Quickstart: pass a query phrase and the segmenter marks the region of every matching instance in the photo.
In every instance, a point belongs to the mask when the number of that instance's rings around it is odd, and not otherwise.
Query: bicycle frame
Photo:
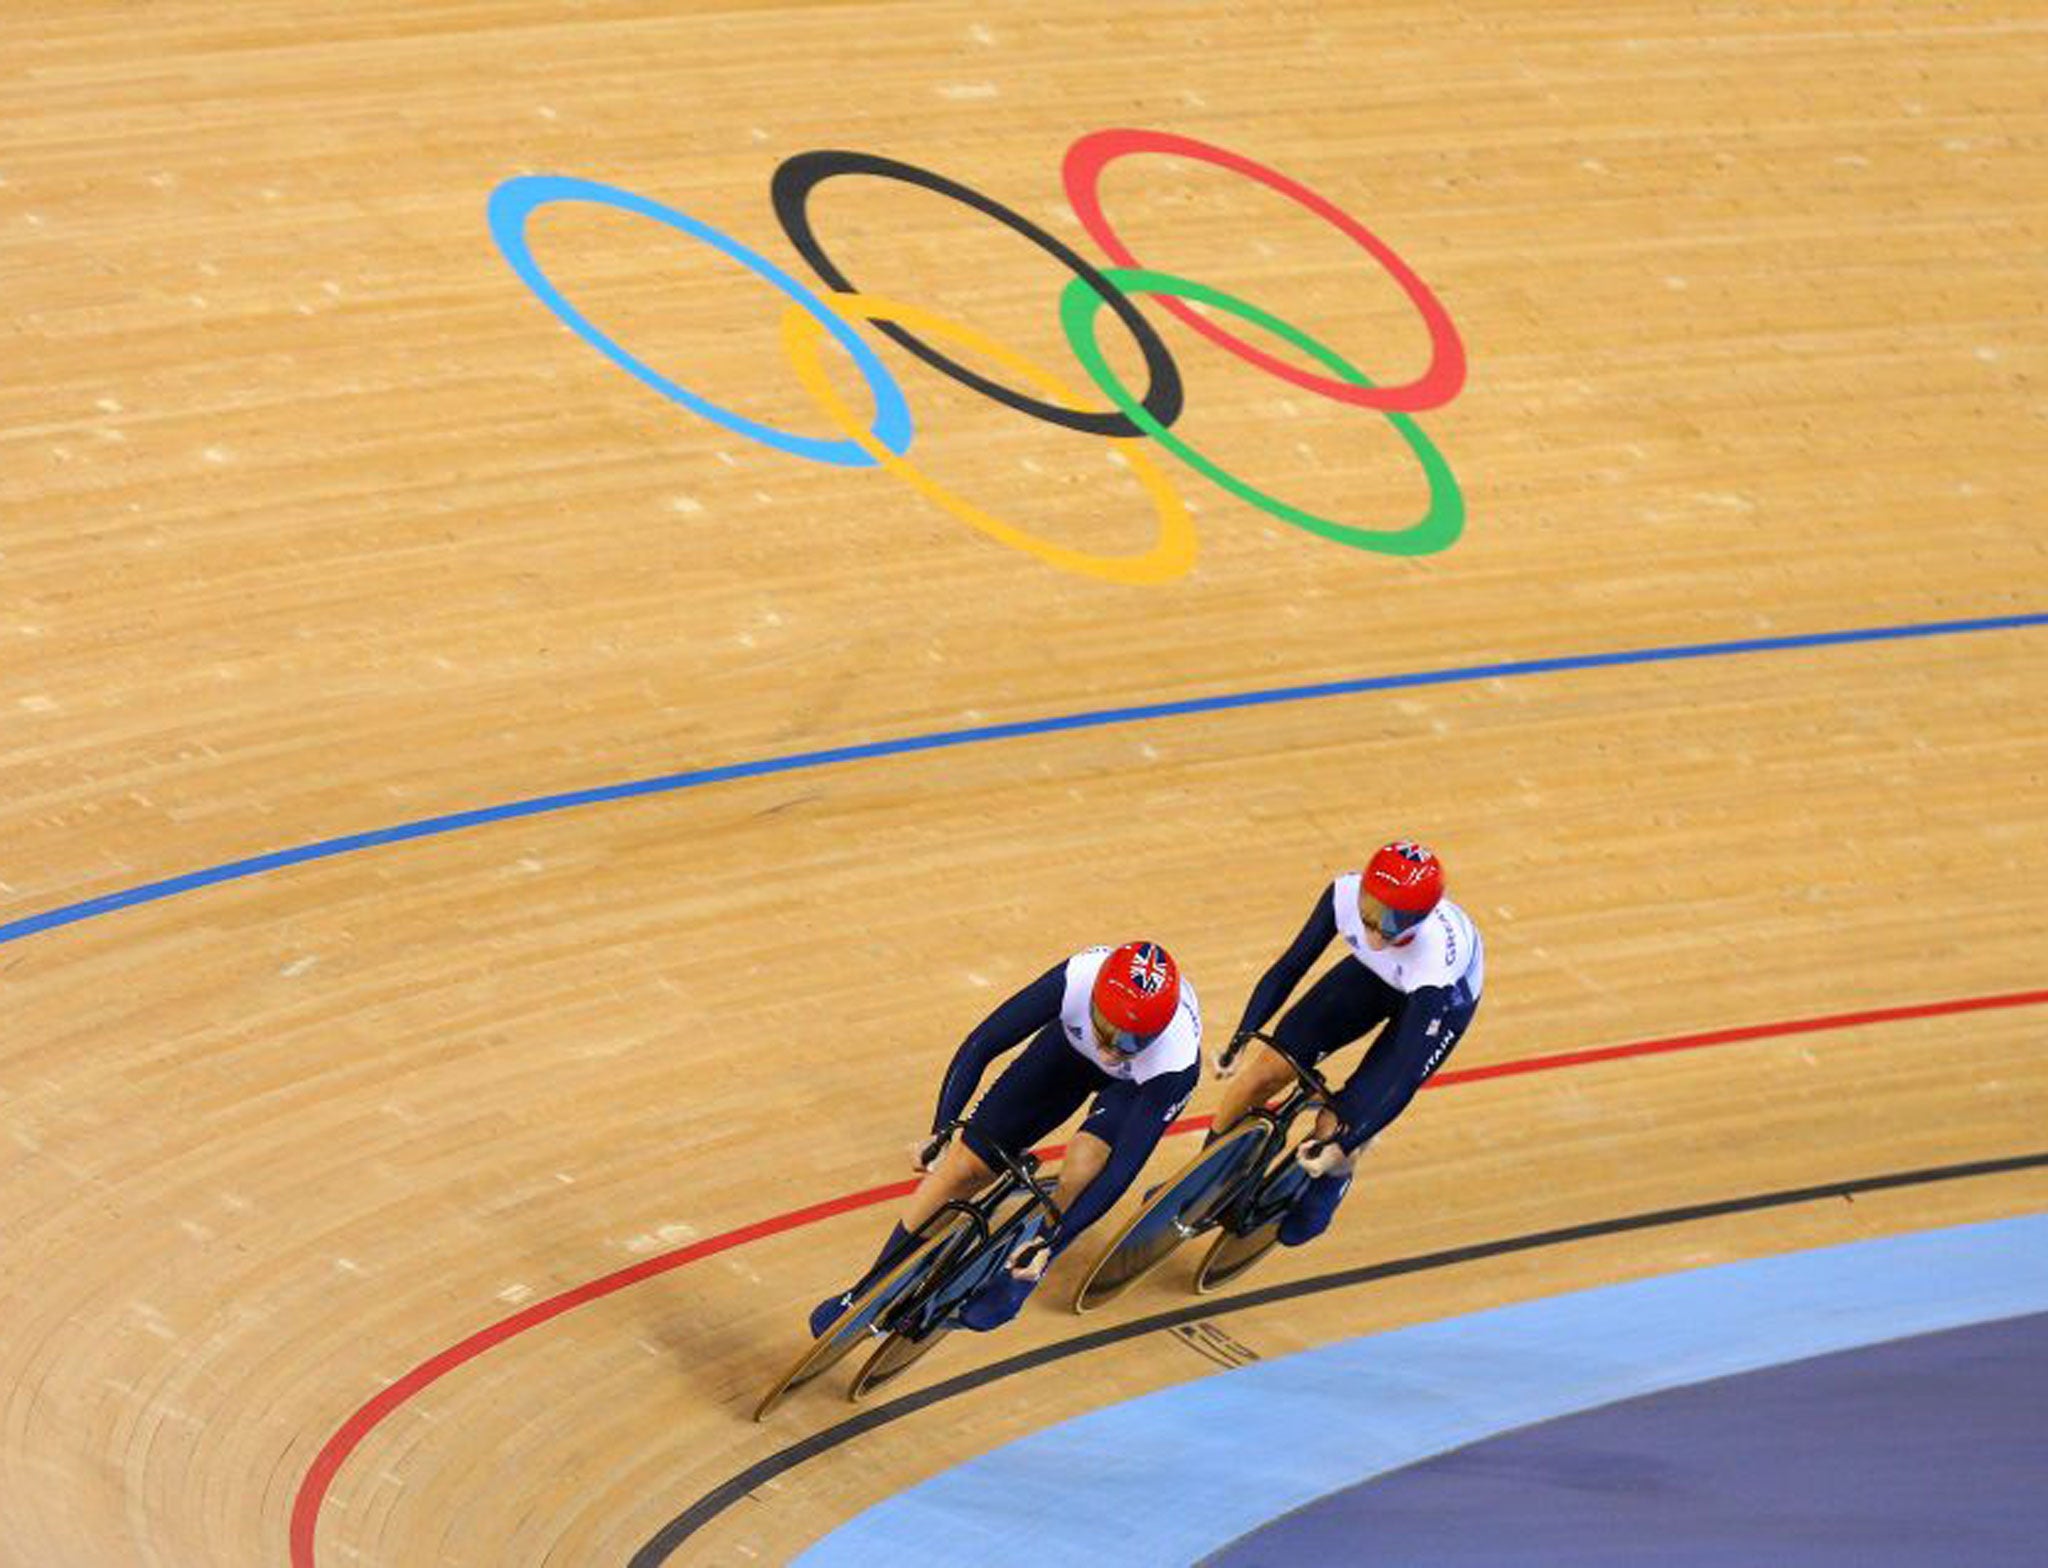
[[[1026,1217],[1036,1208],[1043,1211],[1049,1226],[1057,1224],[1061,1213],[1050,1191],[1037,1175],[1037,1157],[1029,1152],[1017,1157],[996,1146],[996,1181],[973,1199],[950,1199],[935,1212],[933,1219],[950,1211],[963,1217],[972,1228],[972,1237],[954,1245],[952,1255],[934,1264],[924,1281],[876,1320],[878,1333],[903,1333],[907,1338],[922,1339],[939,1323],[943,1313],[922,1324],[914,1321],[925,1306],[945,1294],[963,1272],[983,1261],[989,1252],[1003,1250],[997,1244],[1022,1229]],[[1014,1193],[1023,1197],[1023,1205],[992,1226],[992,1220]],[[957,1120],[946,1129],[957,1136],[967,1123]]]
[[[754,1419],[761,1422],[793,1391],[834,1366],[860,1343],[881,1341],[849,1390],[854,1399],[900,1373],[942,1337],[950,1312],[1002,1264],[1014,1234],[1040,1208],[1056,1224],[1060,1214],[1050,1189],[1037,1178],[1037,1158],[997,1149],[998,1176],[971,1199],[949,1199],[919,1226],[915,1243],[877,1266],[875,1282],[791,1366],[755,1407]],[[884,1291],[891,1292],[884,1303],[868,1305]],[[956,1121],[945,1130],[957,1134],[964,1124]]]
[[[1269,1222],[1285,1204],[1259,1204],[1257,1200],[1275,1184],[1275,1176],[1284,1174],[1273,1169],[1274,1158],[1285,1152],[1292,1123],[1312,1105],[1331,1110],[1336,1096],[1315,1068],[1298,1063],[1270,1036],[1253,1030],[1246,1037],[1266,1045],[1291,1071],[1297,1083],[1278,1103],[1248,1111],[1247,1118],[1260,1117],[1269,1123],[1265,1142],[1236,1191],[1223,1200],[1214,1211],[1216,1222],[1234,1230],[1249,1231]]]
[[[1074,1296],[1074,1310],[1083,1313],[1109,1301],[1164,1262],[1179,1245],[1208,1231],[1238,1234],[1271,1222],[1293,1197],[1286,1189],[1299,1167],[1285,1156],[1290,1129],[1301,1111],[1312,1105],[1329,1106],[1333,1097],[1320,1075],[1279,1052],[1296,1076],[1295,1088],[1276,1105],[1258,1105],[1228,1127],[1216,1130],[1195,1157],[1176,1174],[1150,1189],[1084,1277]],[[1272,1047],[1271,1037],[1255,1033],[1248,1036]]]

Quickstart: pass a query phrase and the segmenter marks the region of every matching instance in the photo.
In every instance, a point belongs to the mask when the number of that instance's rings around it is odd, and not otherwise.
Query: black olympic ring
[[[866,153],[827,149],[801,153],[784,161],[773,174],[770,193],[777,218],[795,249],[828,286],[837,292],[860,292],[819,245],[806,210],[811,191],[825,180],[839,175],[862,174],[903,181],[973,207],[1054,256],[1090,286],[1126,324],[1143,353],[1150,383],[1140,405],[1163,426],[1171,426],[1184,409],[1183,384],[1167,346],[1133,303],[1095,267],[1054,235],[990,197],[936,173],[900,161]],[[1083,412],[1038,399],[987,378],[938,351],[897,323],[876,321],[876,328],[940,372],[1015,410],[1060,427],[1123,439],[1147,433],[1122,411]]]

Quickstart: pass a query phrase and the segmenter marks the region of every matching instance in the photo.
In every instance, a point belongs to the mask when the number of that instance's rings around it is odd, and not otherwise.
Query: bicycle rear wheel
[[[989,1217],[989,1239],[963,1253],[956,1252],[949,1266],[915,1299],[906,1301],[893,1320],[891,1329],[854,1378],[847,1397],[855,1403],[897,1376],[925,1355],[952,1330],[955,1311],[996,1272],[1021,1238],[1020,1220],[1033,1201],[1030,1193],[1020,1190],[1003,1197]]]
[[[1283,1166],[1263,1178],[1241,1216],[1232,1216],[1236,1223],[1226,1223],[1196,1269],[1194,1290],[1204,1295],[1243,1275],[1278,1244],[1281,1223],[1307,1178],[1290,1157]]]
[[[1195,1155],[1177,1174],[1155,1189],[1107,1247],[1078,1289],[1074,1304],[1076,1313],[1086,1312],[1110,1300],[1165,1261],[1180,1244],[1215,1222],[1257,1163],[1275,1126],[1270,1116],[1254,1112]]]
[[[971,1226],[967,1217],[956,1211],[945,1211],[916,1246],[874,1283],[797,1358],[757,1405],[752,1418],[761,1422],[791,1392],[826,1371],[859,1346],[883,1331],[877,1323],[891,1308],[905,1301],[953,1249],[950,1245]]]

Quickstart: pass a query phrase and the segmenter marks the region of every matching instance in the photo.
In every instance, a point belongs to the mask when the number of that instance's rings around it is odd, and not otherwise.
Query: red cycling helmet
[[[1362,876],[1362,890],[1385,907],[1386,915],[1379,922],[1380,935],[1393,941],[1411,931],[1437,906],[1444,894],[1444,870],[1438,857],[1426,847],[1410,841],[1394,841],[1375,851]]]
[[[1164,1031],[1173,1019],[1181,991],[1177,965],[1164,948],[1154,943],[1142,941],[1123,944],[1109,954],[1095,980],[1091,998],[1095,1012],[1119,1034],[1140,1042]],[[1120,1038],[1117,1049],[1127,1049]]]

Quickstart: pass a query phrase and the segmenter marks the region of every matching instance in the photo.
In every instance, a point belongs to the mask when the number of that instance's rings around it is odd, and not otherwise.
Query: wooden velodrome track
[[[50,1568],[619,1564],[720,1483],[848,1414],[833,1383],[747,1422],[811,1303],[866,1258],[887,1214],[869,1205],[689,1254],[690,1245],[900,1180],[951,1046],[1009,988],[1078,946],[1148,933],[1177,951],[1221,1036],[1322,881],[1395,832],[1435,843],[1490,943],[1487,999],[1456,1070],[1731,1030],[1735,1038],[1448,1084],[1402,1120],[1328,1239],[1255,1275],[1260,1285],[1666,1208],[2036,1153],[2046,1144],[2043,471],[2046,12],[2039,6],[1219,6],[390,3],[205,5],[15,4],[0,21],[0,248],[10,349],[0,388],[0,1416],[0,1563]],[[1101,261],[1060,183],[1069,144],[1119,125],[1199,137],[1288,174],[1355,216],[1441,299],[1470,367],[1460,392],[1412,415],[1463,493],[1463,537],[1416,557],[1347,548],[1256,510],[1149,446],[1193,520],[1194,564],[1159,583],[1105,581],[995,540],[887,473],[807,462],[695,417],[576,340],[512,273],[486,222],[491,191],[528,171],[599,180],[681,210],[808,281],[768,199],[776,166],[807,149],[854,148],[941,170]],[[1476,1258],[1214,1319],[1257,1355],[1601,1282],[2044,1207],[2040,1165]],[[1297,202],[1213,165],[1145,152],[1102,174],[1108,219],[1143,260],[1296,321],[1388,386],[1424,376],[1432,342],[1394,274]],[[836,440],[782,350],[775,288],[705,243],[618,208],[563,202],[531,215],[533,254],[568,299],[646,363],[750,420]],[[1006,1379],[836,1446],[716,1514],[673,1561],[780,1562],[864,1505],[1023,1431],[1216,1368],[1163,1331]],[[1230,357],[1145,301],[1187,384],[1176,436],[1294,505],[1373,530],[1406,528],[1432,498],[1402,429]],[[1056,313],[1065,267],[969,207],[897,181],[843,176],[812,199],[820,243],[865,288],[973,327],[1086,388]],[[863,329],[906,394],[921,471],[1016,527],[1075,551],[1142,555],[1155,503],[1101,442],[999,407]],[[837,748],[1337,681],[1364,689],[815,762],[354,846],[330,841],[510,803]],[[1085,1244],[1009,1330],[950,1341],[904,1381],[913,1390],[1079,1331],[1063,1304]],[[1087,1324],[1136,1320],[1188,1300],[1173,1272]],[[870,394],[829,343],[821,360],[864,421]],[[1103,317],[1111,362],[1142,387],[1128,332]]]

